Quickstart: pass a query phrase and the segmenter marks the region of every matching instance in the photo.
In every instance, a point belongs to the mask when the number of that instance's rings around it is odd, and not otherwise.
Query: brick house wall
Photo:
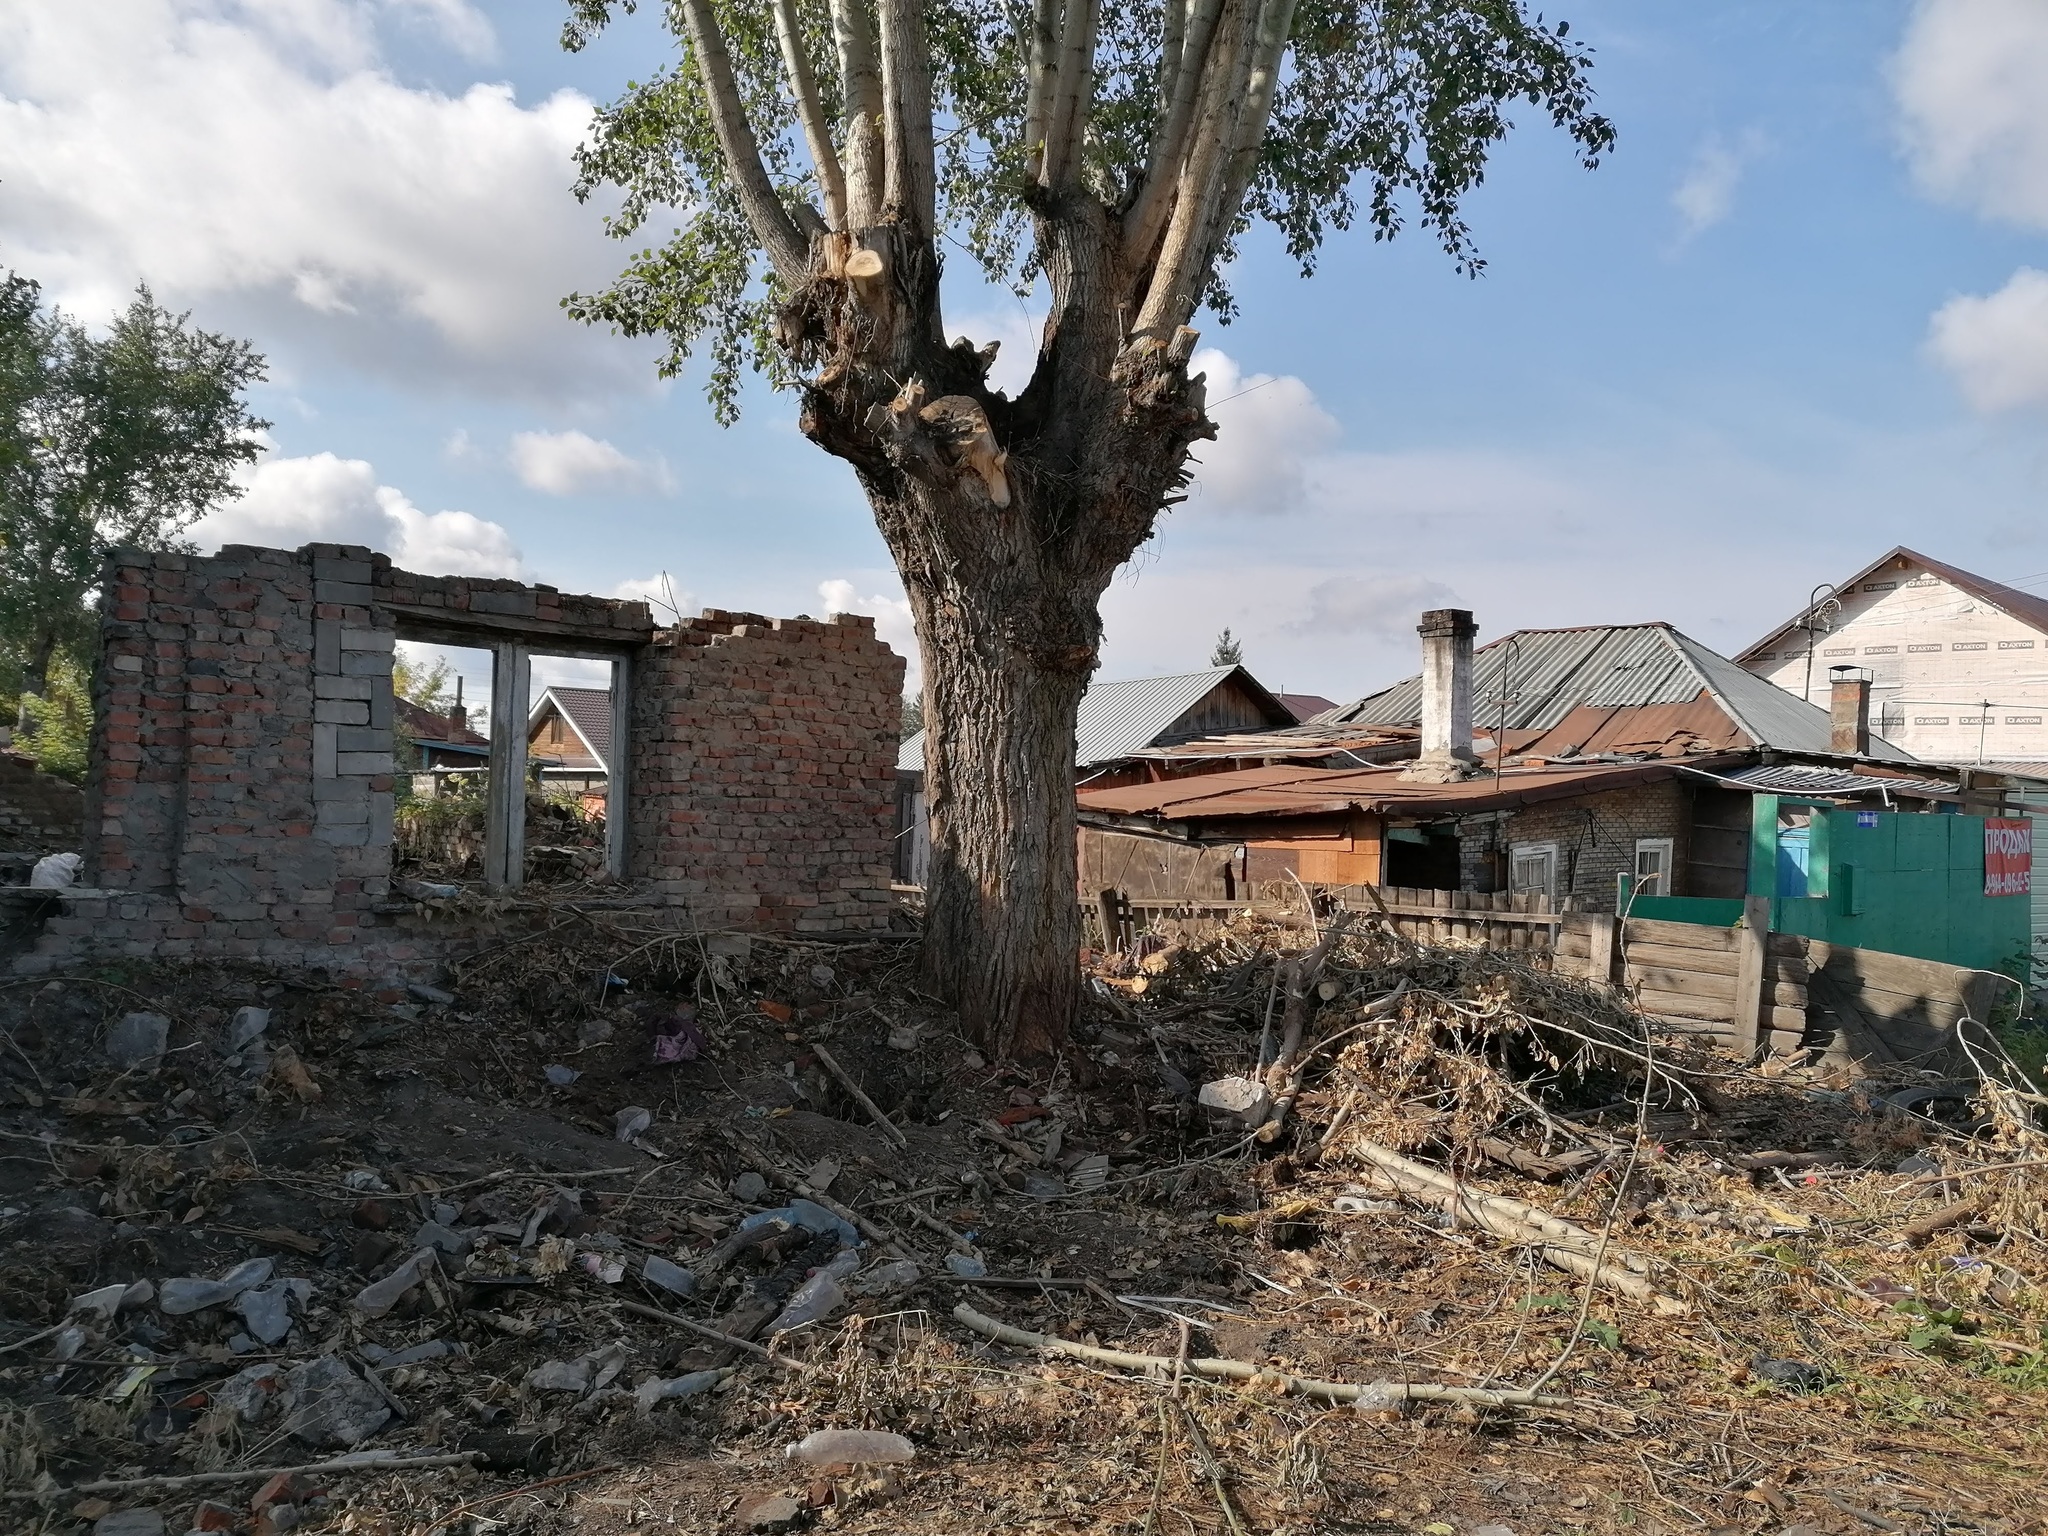
[[[83,832],[84,795],[78,786],[40,771],[32,760],[12,751],[0,751],[0,852],[21,855],[79,851]]]
[[[890,880],[897,815],[895,779],[904,661],[875,636],[873,618],[845,613],[825,622],[710,610],[656,636],[634,661],[629,840],[629,873],[655,890],[686,902],[700,927],[815,932],[882,928],[891,910]]]
[[[1486,862],[1498,852],[1523,843],[1556,843],[1558,850],[1558,901],[1573,899],[1577,911],[1614,912],[1618,875],[1634,873],[1637,839],[1668,838],[1673,839],[1673,895],[1688,895],[1683,874],[1689,863],[1693,796],[1691,786],[1672,778],[1530,807],[1515,812],[1502,823],[1489,821],[1483,830],[1468,822],[1460,843],[1470,883],[1466,889],[1495,889],[1496,884],[1476,882],[1499,865]]]

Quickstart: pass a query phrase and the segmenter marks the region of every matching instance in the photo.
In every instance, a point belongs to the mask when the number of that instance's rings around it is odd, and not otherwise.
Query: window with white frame
[[[1513,844],[1511,850],[1510,890],[1516,894],[1539,893],[1555,908],[1557,898],[1558,846],[1555,842]]]
[[[1635,895],[1666,896],[1674,894],[1672,868],[1674,840],[1670,838],[1637,839],[1635,846]]]

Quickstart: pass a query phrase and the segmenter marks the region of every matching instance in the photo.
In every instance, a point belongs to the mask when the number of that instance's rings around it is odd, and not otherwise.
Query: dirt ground
[[[132,966],[0,986],[0,1530],[135,1536],[197,1528],[401,1533],[734,1531],[1207,1533],[2048,1532],[2046,1142],[1965,1102],[1887,1103],[1899,1087],[1671,1054],[1665,1077],[1603,1047],[1561,1059],[1558,1020],[1624,1017],[1515,957],[1341,948],[1310,1014],[1315,1058],[1285,1132],[1267,1145],[1194,1101],[1200,1083],[1250,1069],[1272,1007],[1274,934],[1107,968],[1067,1055],[1032,1069],[986,1063],[916,985],[913,943],[752,945],[744,955],[569,917],[508,938],[436,989],[395,998],[248,970]],[[1391,1147],[1598,1235],[1599,1266],[1638,1266],[1630,1295],[1389,1187],[1367,1151]],[[864,1229],[848,1306],[748,1351],[675,1322],[754,1339],[840,1241],[799,1224],[740,1248],[742,1219],[813,1195]],[[286,1281],[289,1333],[264,1345],[239,1300],[172,1312],[166,1280],[217,1277],[255,1257]],[[956,1308],[1036,1335],[1176,1361],[1215,1357],[1266,1369],[1252,1381],[1052,1355],[968,1327]],[[308,1438],[302,1373],[332,1359],[378,1426],[355,1440]],[[825,1428],[890,1430],[916,1448],[904,1465],[809,1468],[784,1448]],[[1300,1379],[1538,1393],[1544,1401],[1406,1400],[1384,1387],[1354,1405],[1289,1389]],[[242,1473],[379,1453],[465,1464],[319,1471],[280,1489]],[[123,1070],[108,1045],[137,1011],[169,1021],[162,1057]],[[725,1367],[715,1386],[649,1406],[634,1388]],[[378,1316],[361,1293],[411,1264],[417,1281]],[[688,1298],[648,1277],[650,1258],[699,1274]],[[1570,1167],[1521,1171],[1499,1160],[1500,1140]],[[242,1008],[270,1011],[253,1047],[230,1049]],[[144,1279],[100,1318],[73,1299]],[[1914,1221],[1972,1199],[1972,1209],[1917,1241]],[[831,1066],[860,1084],[904,1144],[855,1101]],[[449,1250],[416,1261],[430,1221]]]

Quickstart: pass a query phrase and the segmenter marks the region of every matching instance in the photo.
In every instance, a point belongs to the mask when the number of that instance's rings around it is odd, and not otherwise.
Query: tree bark
[[[797,366],[817,369],[804,391],[801,427],[817,444],[854,465],[906,587],[924,660],[925,777],[933,831],[923,968],[972,1036],[994,1055],[1041,1055],[1063,1042],[1081,994],[1073,759],[1076,710],[1099,658],[1101,594],[1186,479],[1189,442],[1214,433],[1185,369],[1194,334],[1185,331],[1168,344],[1125,336],[1116,301],[1132,284],[1119,259],[1120,224],[1089,192],[1049,192],[1038,229],[1053,305],[1035,377],[1015,401],[986,387],[990,354],[942,341],[937,252],[910,209],[860,235],[859,249],[827,236],[813,243],[811,279],[783,315],[780,331]]]

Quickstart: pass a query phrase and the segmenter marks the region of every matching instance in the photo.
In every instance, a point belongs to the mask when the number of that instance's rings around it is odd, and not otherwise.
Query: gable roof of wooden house
[[[1085,768],[1121,761],[1148,747],[1161,746],[1225,731],[1292,727],[1298,721],[1282,702],[1241,666],[1224,666],[1187,673],[1092,683],[1080,702],[1076,728],[1075,767]],[[923,771],[925,731],[905,739],[899,750],[898,771]]]
[[[608,771],[612,730],[612,698],[610,690],[550,685],[536,702],[529,716],[528,739],[530,745],[548,720],[559,716],[599,770]]]

